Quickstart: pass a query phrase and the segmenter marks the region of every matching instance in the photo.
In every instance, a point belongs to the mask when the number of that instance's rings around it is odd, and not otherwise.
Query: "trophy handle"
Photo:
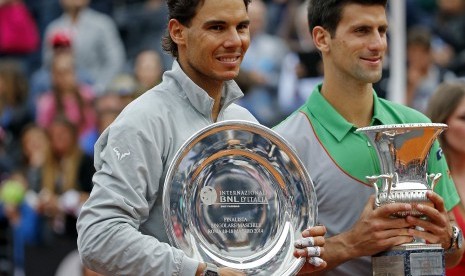
[[[430,188],[433,192],[435,187],[442,175],[441,173],[435,173],[437,174],[432,173],[432,174],[427,175],[429,181],[431,182],[430,187]]]
[[[366,178],[371,185],[375,188],[375,206],[378,207],[380,206],[380,201],[378,196],[379,194],[379,188],[377,184],[378,180],[380,179],[384,179],[388,180],[388,187],[387,194],[387,198],[390,199],[390,194],[391,188],[393,181],[393,175],[391,174],[381,174],[383,175],[373,176],[367,176]]]

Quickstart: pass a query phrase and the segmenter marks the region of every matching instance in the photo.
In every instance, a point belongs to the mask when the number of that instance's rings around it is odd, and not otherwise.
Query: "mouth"
[[[235,54],[231,55],[231,54],[229,55],[225,55],[217,57],[217,60],[223,63],[228,64],[235,64],[240,61],[241,57],[241,55],[239,54]]]
[[[382,59],[382,57],[370,57],[368,58],[360,58],[364,61],[366,61],[372,64],[377,64],[381,63]]]

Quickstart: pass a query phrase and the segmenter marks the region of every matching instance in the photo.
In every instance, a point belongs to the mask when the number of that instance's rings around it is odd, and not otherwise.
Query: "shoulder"
[[[299,110],[297,110],[290,115],[284,120],[273,128],[276,132],[283,136],[287,140],[294,144],[298,144],[307,138],[309,132],[313,132],[311,124],[308,115],[304,113]]]
[[[393,120],[386,123],[394,123],[392,124],[401,123],[430,123],[431,121],[427,116],[420,112],[414,109],[407,106],[384,99],[379,99],[380,105],[383,111],[383,117],[388,120]]]
[[[226,119],[232,118],[236,119],[240,119],[258,123],[257,119],[245,108],[237,104],[233,103],[225,109],[225,115]]]

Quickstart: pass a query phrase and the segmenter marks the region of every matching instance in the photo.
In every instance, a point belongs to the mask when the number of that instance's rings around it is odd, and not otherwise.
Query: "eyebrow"
[[[207,21],[202,25],[206,26],[222,24],[227,24],[227,22],[223,20],[211,20]],[[250,24],[250,20],[245,20],[241,21],[238,25],[243,24]]]

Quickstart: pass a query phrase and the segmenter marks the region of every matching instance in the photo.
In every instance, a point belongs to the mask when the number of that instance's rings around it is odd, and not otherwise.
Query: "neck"
[[[221,107],[221,103],[222,91],[224,83],[222,82],[204,82],[200,79],[194,80],[192,77],[192,80],[208,94],[214,101],[212,112],[212,118],[215,123],[216,121]]]
[[[356,83],[352,81],[345,81],[337,78],[325,78],[321,91],[321,93],[325,98],[347,121],[353,124],[357,127],[361,127],[368,126],[371,121],[373,113],[373,89],[371,83]]]
[[[213,95],[209,93],[210,97],[212,97],[214,101],[214,103],[212,111],[212,118],[214,122],[216,122],[219,114],[219,112],[221,108],[221,91],[220,91],[217,93],[213,94]]]
[[[212,118],[214,122],[216,122],[221,106],[221,102],[222,90],[224,85],[224,81],[210,79],[202,74],[200,74],[192,67],[187,64],[181,56],[178,59],[178,63],[186,75],[195,83],[200,87],[207,92],[207,93],[214,101],[212,112]]]

